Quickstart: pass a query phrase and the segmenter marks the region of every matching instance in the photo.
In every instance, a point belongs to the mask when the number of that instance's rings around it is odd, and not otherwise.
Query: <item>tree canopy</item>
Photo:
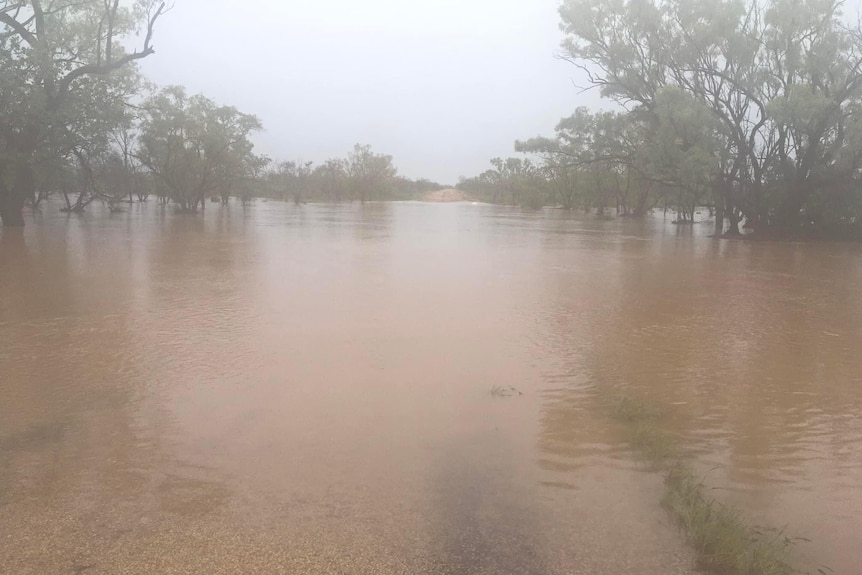
[[[257,117],[217,103],[203,95],[188,95],[183,87],[153,88],[139,72],[135,62],[154,54],[155,27],[172,6],[158,0],[0,0],[0,220],[4,226],[23,226],[23,208],[28,201],[35,207],[50,194],[61,194],[65,201],[64,212],[83,212],[93,201],[102,201],[117,210],[121,201],[145,200],[152,194],[187,211],[202,209],[209,197],[226,203],[233,194],[246,203],[252,196],[291,197],[298,204],[311,198],[329,201],[414,198],[438,185],[423,180],[414,181],[399,177],[391,156],[373,152],[370,146],[358,144],[345,159],[331,159],[316,167],[311,162],[293,161],[274,162],[254,152],[253,136],[263,128]]]
[[[38,173],[49,173],[73,155],[80,156],[98,146],[106,126],[121,122],[124,99],[136,89],[137,76],[132,63],[155,53],[152,44],[156,23],[169,7],[159,0],[138,0],[133,3],[122,3],[118,0],[61,0],[45,3],[40,0],[1,0],[0,5],[0,218],[5,225],[23,225],[22,209],[25,201],[34,195]],[[138,49],[129,52],[124,46],[132,43],[131,35],[142,30],[144,39]]]
[[[140,143],[137,155],[142,165],[150,171],[161,196],[172,200],[185,211],[204,207],[207,197],[211,195],[228,196],[233,188],[243,181],[252,179],[267,161],[254,154],[250,135],[263,128],[258,118],[240,112],[233,107],[220,106],[202,95],[188,96],[182,87],[168,87],[153,95],[144,104],[145,114],[140,125]]]
[[[561,206],[603,209],[613,202],[622,214],[641,215],[660,202],[677,208],[681,220],[690,220],[696,205],[709,205],[716,214],[716,231],[738,234],[740,222],[765,233],[862,233],[862,132],[862,28],[848,23],[839,0],[716,0],[565,0],[560,8],[563,57],[581,69],[590,86],[618,104],[617,112],[593,112],[583,107],[558,124],[555,138],[534,138],[516,144],[516,150],[538,158],[547,198]]]

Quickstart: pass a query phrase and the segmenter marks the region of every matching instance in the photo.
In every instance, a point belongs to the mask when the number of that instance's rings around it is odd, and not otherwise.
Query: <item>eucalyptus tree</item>
[[[580,206],[587,210],[596,207],[601,208],[607,206],[607,197],[595,197],[603,192],[602,181],[593,176],[600,176],[603,180],[605,175],[598,173],[610,159],[599,146],[597,140],[600,136],[598,128],[599,115],[591,113],[586,107],[580,107],[572,116],[565,118],[557,124],[555,138],[538,137],[523,141],[517,141],[515,145],[516,151],[535,156],[540,160],[540,169],[548,182],[551,191],[558,204],[563,208],[570,209]],[[620,150],[615,150],[615,157],[618,157]]]
[[[321,194],[323,199],[333,203],[337,203],[346,199],[349,190],[348,181],[348,172],[347,163],[344,159],[338,158],[333,158],[326,161],[315,168],[312,174],[315,189]]]
[[[678,88],[701,105],[717,121],[714,157],[717,164],[708,187],[722,224],[725,216],[730,220],[730,233],[736,233],[742,214],[751,226],[797,231],[811,225],[831,226],[858,217],[858,157],[856,130],[862,94],[862,32],[845,24],[838,0],[718,0],[710,3],[697,0],[566,0],[561,9],[565,56],[584,70],[593,86],[628,109],[655,114],[659,96],[670,87]]]
[[[141,80],[136,70],[129,67],[114,72],[109,81],[82,82],[78,94],[92,106],[69,118],[63,129],[51,132],[43,139],[35,171],[37,184],[45,185],[43,173],[56,174],[56,165],[66,166],[76,174],[72,186],[65,182],[60,182],[60,189],[66,202],[65,212],[83,212],[88,205],[97,200],[105,201],[112,207],[125,196],[132,194],[135,162],[129,157],[133,152],[133,131],[136,117],[127,102],[136,97],[141,86]],[[70,201],[70,192],[77,196],[74,201]]]
[[[397,175],[397,170],[394,165],[392,156],[374,153],[368,145],[356,144],[347,159],[346,169],[353,197],[363,202],[384,197],[392,191]]]
[[[279,163],[271,175],[276,192],[282,199],[291,198],[296,206],[306,201],[313,191],[312,176],[314,172],[313,167],[313,162],[306,162],[301,161],[286,161]]]
[[[236,108],[218,105],[202,95],[188,96],[183,88],[174,86],[163,89],[147,99],[143,106],[146,111],[140,125],[139,148],[136,156],[153,177],[162,195],[176,203],[182,210],[191,211],[204,208],[206,199],[211,194],[220,195],[226,189],[248,178],[259,170],[261,159],[255,155],[250,136],[262,128],[260,121],[254,116],[241,113]]]
[[[768,108],[774,128],[775,182],[769,189],[775,207],[769,222],[788,228],[813,225],[829,226],[846,217],[860,217],[858,186],[860,105],[862,101],[862,29],[845,27],[840,11],[841,3],[834,0],[809,1],[794,3],[776,0],[765,14],[764,46],[767,75],[766,84],[770,97]],[[857,194],[847,194],[848,184],[857,189]]]
[[[637,115],[606,111],[594,113],[582,106],[572,115],[559,121],[554,138],[540,137],[516,143],[516,150],[538,157],[561,206],[567,208],[581,207],[585,210],[597,209],[600,214],[612,206],[622,215],[641,216],[655,206],[659,199],[655,184],[657,177],[650,169],[647,154],[647,126]]]
[[[720,127],[706,106],[682,90],[674,87],[666,87],[657,92],[651,112],[640,114],[646,110],[637,109],[635,115],[643,115],[645,141],[640,150],[646,177],[661,186],[667,196],[665,205],[673,205],[679,214],[678,223],[693,222],[696,208],[704,203],[712,190],[712,185],[720,169],[719,157],[721,152]]]
[[[134,202],[136,197],[138,201],[146,201],[148,194],[146,179],[146,175],[137,154],[139,114],[132,114],[127,111],[125,121],[121,122],[109,133],[106,157],[106,163],[109,167],[105,188],[110,191],[111,199],[116,202],[125,198],[129,204]]]
[[[529,159],[523,158],[509,157],[511,158],[495,158],[490,161],[494,169],[487,173],[497,188],[495,193],[498,203],[528,207],[540,207],[547,204],[545,180],[538,165]]]
[[[64,140],[74,139],[74,133],[81,125],[90,128],[92,121],[103,112],[99,99],[111,99],[116,93],[116,74],[155,52],[152,44],[156,22],[168,9],[166,3],[158,0],[137,0],[133,3],[111,0],[0,0],[0,220],[7,226],[23,226],[23,205],[33,195],[40,163],[65,157],[76,146]],[[133,43],[132,36],[139,31],[143,32],[143,43],[132,51],[125,47]]]
[[[475,198],[492,203],[530,207],[541,207],[547,204],[550,185],[547,174],[540,165],[527,158],[510,157],[510,158],[495,158],[491,160],[492,168],[473,178],[462,178],[457,187]]]

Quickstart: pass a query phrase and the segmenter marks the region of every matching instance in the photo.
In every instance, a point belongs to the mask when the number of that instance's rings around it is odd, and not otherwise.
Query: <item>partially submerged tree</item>
[[[352,197],[362,202],[378,199],[385,196],[390,192],[397,174],[391,155],[375,154],[368,145],[356,144],[347,161],[347,172],[349,179]]]
[[[495,158],[490,161],[493,167],[474,178],[464,179],[458,184],[458,188],[467,192],[470,196],[487,202],[528,207],[540,207],[546,204],[547,187],[545,177],[539,167],[529,159],[519,158]]]
[[[337,203],[342,201],[348,199],[349,187],[347,181],[347,161],[337,158],[327,160],[315,168],[312,175],[315,183],[315,187],[326,201]]]
[[[722,230],[725,217],[730,223],[729,233],[736,233],[742,216],[755,228],[793,233],[815,228],[836,229],[859,221],[859,148],[856,134],[862,100],[862,29],[845,25],[839,0],[716,0],[566,0],[561,8],[562,28],[566,33],[565,56],[584,70],[593,86],[634,113],[659,115],[661,94],[671,87],[681,91],[716,123],[713,157],[717,165],[707,186]],[[680,173],[694,169],[679,167]]]
[[[286,161],[278,164],[278,165],[271,175],[277,194],[283,199],[291,198],[296,206],[305,202],[312,191],[313,162],[293,161]]]
[[[156,22],[167,10],[167,4],[158,0],[138,0],[131,4],[117,0],[59,0],[46,3],[41,0],[0,0],[0,219],[5,226],[23,226],[23,206],[34,194],[39,164],[62,156],[63,140],[79,125],[102,111],[92,95],[111,93],[115,73],[154,53],[152,43]],[[132,34],[141,30],[144,37],[139,49],[130,52],[124,48]]]
[[[200,95],[188,97],[182,87],[170,87],[162,90],[147,100],[144,106],[147,112],[141,122],[140,145],[137,156],[143,166],[150,171],[163,195],[173,201],[183,210],[192,211],[204,208],[207,197],[212,194],[221,195],[230,192],[237,183],[259,172],[262,160],[254,154],[250,135],[261,129],[260,121],[254,116],[241,113],[233,107],[216,105],[212,100]]]
[[[64,211],[81,212],[91,203],[97,200],[105,201],[112,207],[127,194],[127,187],[131,185],[131,171],[133,163],[127,158],[132,152],[132,127],[136,119],[126,102],[136,96],[142,82],[136,70],[128,67],[113,73],[109,79],[82,79],[79,91],[82,100],[89,101],[92,107],[69,119],[63,130],[54,131],[44,140],[38,156],[40,161],[36,165],[37,183],[44,179],[40,176],[47,170],[53,174],[55,164],[65,165],[77,175],[74,187],[67,182],[58,182],[66,203]],[[70,200],[70,195],[77,196],[74,201]]]

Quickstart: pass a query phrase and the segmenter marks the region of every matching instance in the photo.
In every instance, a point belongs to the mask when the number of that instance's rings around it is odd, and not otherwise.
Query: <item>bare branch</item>
[[[112,61],[112,54],[114,30],[114,24],[119,5],[119,0],[114,0],[113,6],[108,9],[107,18],[108,24],[105,53],[105,61],[109,63]]]
[[[36,48],[37,42],[37,38],[25,25],[18,21],[12,16],[6,12],[0,12],[0,22],[4,23],[16,33],[32,47]]]
[[[166,2],[162,2],[156,12],[151,15],[148,20],[147,33],[143,49],[141,52],[136,51],[116,60],[106,61],[100,64],[94,64],[82,66],[68,73],[60,82],[59,95],[61,98],[68,92],[71,85],[74,81],[88,75],[104,75],[117,70],[130,63],[147,57],[156,52],[151,45],[152,39],[156,22],[164,13],[167,7]]]

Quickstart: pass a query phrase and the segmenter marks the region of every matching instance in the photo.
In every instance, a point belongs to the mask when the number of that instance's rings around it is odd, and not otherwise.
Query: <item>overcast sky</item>
[[[488,168],[491,157],[513,155],[513,140],[551,132],[557,121],[577,106],[596,102],[596,95],[579,95],[573,83],[578,73],[573,66],[556,58],[563,35],[558,28],[558,0],[242,0],[175,0],[176,7],[159,22],[155,40],[156,53],[141,65],[148,77],[160,85],[177,84],[260,117],[266,130],[257,138],[258,150],[278,160],[297,159],[319,162],[333,156],[345,156],[355,143],[371,144],[375,151],[392,154],[401,173],[412,178],[425,177],[445,183],[455,183],[460,175],[472,176]]]

